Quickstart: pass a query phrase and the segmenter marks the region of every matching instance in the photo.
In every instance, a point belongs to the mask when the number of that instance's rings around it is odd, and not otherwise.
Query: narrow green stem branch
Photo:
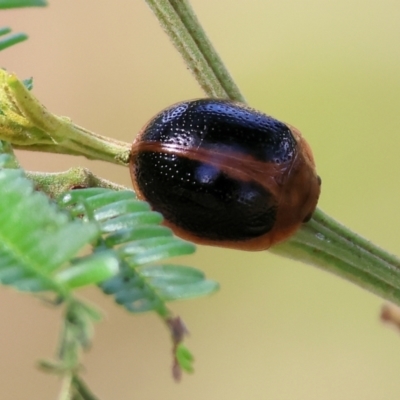
[[[31,172],[26,172],[26,175],[35,182],[36,189],[45,193],[52,198],[58,198],[63,193],[75,188],[83,188],[98,187],[111,189],[119,191],[122,190],[128,190],[128,188],[99,177],[86,168],[76,167],[63,172],[55,173]]]
[[[11,143],[15,148],[28,150],[43,151],[85,156],[86,158],[100,160],[126,166],[129,161],[130,145],[124,142],[105,137],[89,131],[72,123],[68,118],[53,115],[37,100],[17,77],[4,71],[0,71],[0,84],[2,85],[0,95],[0,104],[3,115],[0,116],[0,139]]]
[[[62,380],[62,384],[59,397],[58,396],[58,400],[73,400],[72,395],[72,380],[73,378],[72,373],[68,372],[63,376]]]
[[[73,379],[73,383],[75,390],[82,400],[98,400],[98,397],[94,395],[85,383],[78,375],[74,375]]]
[[[13,149],[10,143],[4,141],[0,141],[0,153],[3,154],[7,154],[10,156],[9,161],[5,164],[5,168],[11,168],[9,169],[19,168],[20,166]]]
[[[244,98],[225,67],[216,51],[207,37],[197,18],[187,0],[145,0],[156,16],[172,42],[182,56],[188,67],[202,88],[210,97],[227,98],[243,102]]]
[[[188,0],[169,0],[169,2],[176,12],[183,24],[187,29],[198,49],[198,51],[202,53],[208,65],[214,73],[215,77],[223,88],[229,98],[236,101],[245,102],[245,98],[232,78],[228,70],[223,63],[222,60],[211,42],[208,38],[206,33],[200,24]],[[199,75],[198,80],[201,80],[201,75]]]
[[[290,239],[270,249],[272,253],[302,261],[319,267],[342,277],[388,300],[400,305],[400,259],[375,245],[342,225],[318,209],[311,220],[301,228],[299,232]]]

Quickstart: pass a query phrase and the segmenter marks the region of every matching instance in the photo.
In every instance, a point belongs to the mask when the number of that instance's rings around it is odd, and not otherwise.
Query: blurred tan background
[[[196,356],[196,372],[176,385],[170,377],[170,339],[160,321],[153,315],[131,316],[95,289],[83,291],[81,295],[102,306],[107,316],[103,323],[98,324],[93,349],[84,357],[85,377],[100,399],[186,400],[255,399],[355,400],[398,399],[400,395],[400,334],[379,323],[378,316],[382,300],[348,283],[317,269],[273,256],[267,252],[251,253],[200,247],[196,255],[180,261],[200,268],[221,283],[221,291],[210,298],[171,304],[172,308],[184,318],[191,332],[187,344]],[[320,207],[331,215],[392,252],[399,254],[400,144],[400,1],[338,0],[333,2],[284,0],[192,0],[193,5],[210,36],[251,105],[299,128],[312,145],[323,184]],[[130,142],[146,121],[162,108],[174,102],[203,95],[143,0],[50,0],[49,8],[1,12],[1,24],[30,34],[29,41],[1,53],[1,66],[17,73],[22,78],[34,76],[34,92],[51,111],[71,117],[75,122],[99,133]],[[57,379],[37,371],[33,366],[36,359],[53,356],[59,328],[59,311],[9,289],[0,291],[0,400],[36,399],[47,400],[56,398],[60,385]],[[58,171],[77,165],[87,166],[100,175],[126,185],[130,184],[128,170],[83,159],[22,152],[18,154],[24,166],[32,170]]]

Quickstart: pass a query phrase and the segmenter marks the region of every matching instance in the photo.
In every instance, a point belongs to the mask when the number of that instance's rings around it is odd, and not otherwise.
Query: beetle
[[[133,142],[131,150],[129,166],[133,185],[139,199],[148,201],[154,210],[159,211],[165,218],[164,224],[168,226],[180,237],[201,244],[247,250],[262,250],[291,236],[302,224],[310,219],[316,207],[320,191],[321,180],[316,172],[312,151],[299,130],[245,105],[234,101],[219,99],[196,99],[175,104],[161,111],[144,126]]]

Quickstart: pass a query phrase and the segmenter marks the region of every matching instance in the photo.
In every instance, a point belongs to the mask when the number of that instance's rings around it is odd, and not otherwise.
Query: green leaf
[[[69,379],[72,375],[77,374],[81,367],[80,360],[81,351],[89,348],[91,344],[94,330],[94,322],[101,320],[101,314],[91,306],[71,296],[67,298],[64,304],[65,305],[60,337],[57,352],[57,356],[55,361],[43,360],[39,362],[39,367],[46,372],[55,374],[63,377]],[[76,396],[72,398],[78,399]]]
[[[128,215],[126,214],[148,211],[151,209],[147,203],[141,201],[129,199],[124,199],[105,205],[97,210],[96,215],[96,221],[104,221],[116,217],[120,215]]]
[[[47,1],[43,0],[0,0],[0,9],[20,8],[21,7],[40,7],[47,6]]]
[[[149,225],[145,224],[133,229],[121,229],[108,235],[105,239],[106,246],[111,248],[120,244],[126,243],[137,240],[144,239],[162,237],[170,237],[173,235],[171,230],[163,226],[157,225]]]
[[[76,299],[72,299],[68,301],[65,313],[65,328],[68,332],[68,340],[64,343],[67,347],[71,346],[76,349],[72,351],[71,357],[76,358],[76,351],[77,347],[81,347],[86,348],[90,345],[93,334],[93,322],[98,322],[101,318],[101,314],[94,308]],[[72,349],[65,348],[60,351],[67,351]]]
[[[105,188],[88,188],[86,189],[75,190],[65,193],[59,200],[59,204],[65,207],[72,205],[74,206],[71,211],[78,215],[90,209],[94,210],[113,203],[127,199],[137,199],[133,191],[123,191],[119,192],[103,189]]]
[[[0,27],[0,36],[4,35],[11,32],[11,28],[7,27]]]
[[[28,39],[27,35],[23,33],[17,33],[9,35],[6,37],[1,39],[0,42],[0,51],[12,46],[20,42],[24,41]],[[0,28],[0,36],[2,36],[6,34],[11,32],[11,29],[7,27],[3,27],[5,28]]]
[[[207,280],[203,272],[191,267],[166,264],[165,265],[144,266],[139,268],[139,272],[156,291],[163,300],[168,301],[204,296],[216,292],[219,288],[218,282]]]
[[[82,260],[78,263],[56,274],[55,279],[71,288],[75,288],[101,282],[117,274],[119,270],[119,263],[114,253],[110,251],[106,252],[95,254]]]
[[[175,256],[192,254],[195,250],[195,246],[191,243],[179,240],[175,237],[156,237],[154,238],[148,238],[128,243],[124,245],[119,249],[119,253],[127,260],[130,265],[135,266],[157,261]]]
[[[43,194],[35,191],[33,185],[24,175],[22,170],[1,168],[0,173],[0,185],[2,192],[0,200],[0,284],[11,285],[20,290],[33,292],[38,291],[53,290],[63,295],[70,288],[83,283],[90,283],[86,275],[81,273],[79,280],[77,270],[78,266],[82,269],[84,265],[90,266],[89,270],[94,270],[94,260],[84,260],[72,267],[68,267],[61,273],[56,272],[80,251],[83,247],[97,238],[99,234],[96,224],[90,223],[84,223],[78,220],[72,221],[67,213],[61,211]],[[100,270],[108,268],[110,273],[107,275],[103,272],[104,277],[109,277],[116,272],[115,263],[110,262],[110,255],[104,254],[96,256]],[[10,157],[3,154],[0,158],[0,167],[7,163]],[[92,273],[98,282],[98,275]]]
[[[193,373],[194,369],[193,366],[194,358],[190,351],[182,344],[179,344],[176,348],[175,353],[175,357],[177,361],[180,368],[184,371],[189,373]]]
[[[218,290],[218,284],[213,281],[207,280],[202,272],[194,268],[162,263],[167,258],[191,254],[195,251],[195,246],[174,236],[170,229],[160,225],[163,217],[158,213],[150,210],[148,203],[137,200],[132,191],[115,191],[97,188],[76,190],[67,193],[59,200],[59,204],[69,207],[72,215],[80,215],[85,219],[97,223],[103,236],[94,251],[113,250],[119,261],[119,273],[99,285],[106,294],[113,295],[117,303],[122,305],[131,312],[155,311],[164,316],[169,314],[165,303],[168,301],[208,295]],[[161,262],[161,265],[152,265],[156,262]]]
[[[102,283],[100,286],[106,294],[114,295],[116,303],[124,306],[128,311],[136,313],[151,311],[157,311],[163,314],[165,307],[163,300],[154,292],[153,288],[144,281],[141,276],[128,266],[129,265],[120,265],[120,273],[114,277]]]
[[[32,78],[27,78],[22,81],[24,85],[29,91],[33,89],[33,78],[31,77]]]
[[[126,265],[121,267],[121,272],[112,278],[101,284],[101,287],[105,293],[114,295],[117,302],[132,312],[141,312],[148,311],[167,301],[178,300],[208,295],[213,293],[218,290],[219,286],[217,282],[207,280],[202,272],[194,268],[168,264],[164,265],[142,266],[135,270]]]

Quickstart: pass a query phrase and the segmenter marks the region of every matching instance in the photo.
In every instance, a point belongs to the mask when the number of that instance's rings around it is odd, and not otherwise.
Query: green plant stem
[[[320,210],[316,210],[311,221],[303,225],[301,229],[290,239],[271,248],[272,253],[304,262],[316,266],[333,273],[396,304],[400,305],[400,259],[378,247],[339,223]]]
[[[187,0],[168,0],[164,1],[154,0],[145,0],[154,13],[165,31],[174,45],[182,56],[185,62],[203,89],[210,97],[227,98],[244,102],[244,99],[221,60],[219,56],[206,35],[190,5]]]
[[[72,123],[68,118],[59,117],[52,114],[37,100],[17,77],[4,71],[0,71],[0,81],[2,88],[0,95],[0,104],[3,116],[0,116],[0,139],[11,143],[14,148],[27,150],[46,151],[75,155],[81,155],[87,158],[106,161],[125,166],[129,163],[130,144],[105,137],[89,131]]]
[[[87,169],[80,167],[72,168],[64,172],[54,173],[32,172],[26,172],[27,177],[34,181],[36,189],[46,193],[50,198],[58,198],[63,193],[75,188],[83,188],[98,187],[116,190],[127,190],[127,188],[97,176]]]
[[[68,372],[63,376],[62,381],[62,385],[60,393],[58,400],[72,400],[72,373]]]
[[[85,383],[78,375],[74,375],[73,380],[73,385],[75,389],[75,390],[79,395],[82,400],[98,400],[98,397],[93,394]]]
[[[13,148],[10,143],[4,141],[0,141],[0,153],[3,154],[8,154],[10,157],[8,161],[5,165],[6,168],[14,169],[15,168],[19,168],[20,166],[18,161],[15,155]]]
[[[93,323],[100,319],[100,314],[90,306],[71,296],[65,299],[65,310],[63,322],[59,340],[56,362],[41,361],[38,366],[45,372],[54,374],[62,377],[62,386],[58,400],[74,400],[78,399],[87,400],[98,400],[90,391],[79,375],[81,368],[80,361],[82,350],[87,349],[90,344],[92,337]]]

